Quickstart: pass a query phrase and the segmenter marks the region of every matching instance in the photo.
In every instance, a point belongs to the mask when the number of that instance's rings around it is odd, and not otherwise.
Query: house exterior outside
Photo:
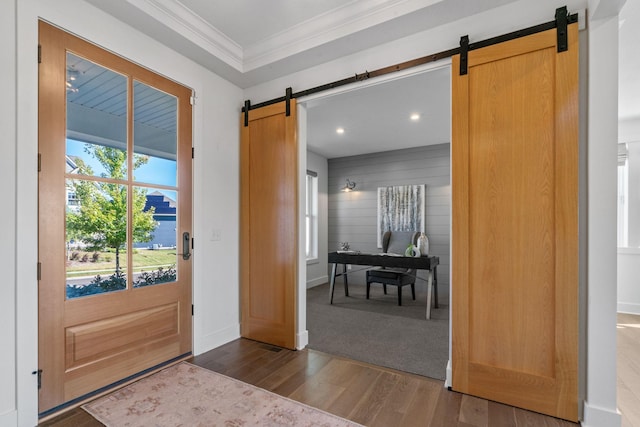
[[[155,191],[146,195],[146,202],[143,210],[146,212],[153,208],[154,210],[153,219],[157,222],[157,227],[152,233],[152,239],[148,242],[133,243],[135,248],[167,249],[176,247],[176,202],[167,196],[157,191]]]
[[[554,8],[567,4],[570,11],[580,11],[584,27],[581,38],[582,117],[580,122],[582,153],[585,159],[581,174],[581,242],[582,323],[581,348],[581,400],[584,404],[583,426],[620,426],[616,405],[616,361],[615,338],[616,295],[616,173],[617,107],[618,14],[624,0],[528,1],[503,1],[460,19],[451,14],[440,25],[409,36],[325,62],[316,61],[309,68],[292,70],[290,75],[246,86],[228,81],[224,70],[215,73],[179,53],[181,47],[148,36],[92,5],[97,0],[9,0],[0,4],[0,49],[4,57],[0,87],[4,95],[0,103],[0,128],[3,134],[0,179],[6,206],[0,215],[0,233],[3,237],[0,253],[5,277],[0,292],[0,340],[4,345],[0,357],[0,426],[31,426],[37,424],[37,377],[31,373],[38,369],[37,220],[38,93],[37,30],[38,18],[50,22],[193,88],[197,96],[194,108],[194,236],[200,236],[194,255],[193,297],[196,308],[194,319],[194,354],[199,354],[239,337],[238,261],[242,244],[239,240],[239,112],[243,99],[260,101],[281,96],[285,87],[304,88],[343,78],[346,74],[374,69],[454,47],[460,35],[467,34],[479,40],[551,20]],[[306,345],[305,270],[299,269],[299,347]],[[224,286],[214,282],[207,272],[216,267],[224,268],[228,275]],[[222,230],[221,242],[205,238],[214,229]],[[301,134],[300,156],[303,160],[307,142]],[[443,0],[454,8],[460,6],[457,0]],[[299,115],[304,122],[304,104]],[[305,162],[301,160],[300,167],[304,174]]]

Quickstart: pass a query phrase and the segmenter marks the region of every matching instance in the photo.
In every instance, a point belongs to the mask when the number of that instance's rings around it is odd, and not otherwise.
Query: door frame
[[[308,345],[309,339],[306,321],[306,312],[307,308],[306,297],[307,288],[305,245],[305,207],[306,187],[305,182],[307,166],[307,104],[312,101],[331,98],[333,96],[347,93],[425,73],[445,68],[451,69],[452,57],[447,57],[440,60],[411,68],[395,73],[384,75],[371,79],[306,96],[297,98],[298,118],[299,179],[298,193],[299,207],[299,222],[298,235],[299,259],[297,317],[297,348],[301,349]],[[451,323],[452,313],[450,305],[449,309],[448,360],[445,372],[445,387],[450,387],[452,378],[451,361]],[[451,259],[451,236],[450,239],[450,250],[449,255]],[[451,277],[451,266],[449,266],[449,277]],[[448,216],[451,218],[451,211]]]
[[[178,206],[183,207],[187,214],[179,213],[176,234],[176,267],[183,272],[183,278],[176,281],[181,283],[184,278],[188,283],[188,287],[176,292],[183,297],[181,301],[186,308],[178,311],[179,328],[184,328],[186,334],[181,334],[178,343],[181,353],[167,359],[165,354],[150,360],[148,356],[143,362],[143,368],[129,366],[127,375],[82,395],[64,400],[61,404],[35,412],[46,418],[67,408],[75,406],[84,399],[124,381],[128,382],[191,356],[194,348],[194,318],[188,305],[193,303],[194,281],[194,267],[193,258],[184,263],[180,258],[182,246],[179,241],[178,231],[189,231],[193,236],[194,220],[194,197],[193,178],[194,164],[191,152],[194,142],[194,116],[193,101],[195,93],[192,88],[101,46],[47,21],[38,19],[38,41],[42,32],[52,31],[60,35],[61,44],[66,52],[72,52],[104,67],[127,75],[129,113],[133,113],[133,82],[140,82],[158,91],[167,93],[176,98],[176,110],[178,125],[176,136],[177,155],[182,159],[183,169],[176,162],[176,192],[188,190],[178,200]],[[146,289],[144,293],[155,295],[151,298],[142,298],[143,304],[138,309],[148,309],[152,302],[160,293],[167,294],[161,287],[154,286]],[[131,187],[148,185],[160,187],[168,187],[166,185],[142,182],[138,183],[132,177],[126,180]],[[133,142],[131,138],[132,128],[127,121],[127,142],[132,146]],[[37,253],[40,249],[41,232],[36,228]],[[42,152],[42,136],[36,139],[38,152]],[[36,338],[41,339],[40,323],[36,321]],[[110,299],[117,298],[121,299],[126,295],[105,294]],[[40,210],[36,208],[36,218],[39,224],[41,219]],[[36,295],[36,313],[40,313],[40,304]],[[136,292],[130,283],[126,288],[127,292]],[[43,160],[43,165],[53,165],[53,160]],[[37,360],[38,367],[43,369],[43,360]],[[37,185],[36,195],[40,196],[41,186]],[[187,122],[180,122],[180,116],[187,117]],[[59,380],[60,372],[54,375],[55,381]],[[42,176],[39,171],[37,177],[38,184]],[[42,285],[38,277],[38,288],[42,290]],[[36,398],[36,408],[40,403],[40,398]],[[41,97],[37,95],[39,109]],[[69,301],[65,297],[63,307]],[[43,255],[37,255],[40,262]],[[42,69],[40,63],[38,75]],[[47,367],[51,364],[48,358]],[[38,351],[37,358],[41,357]]]

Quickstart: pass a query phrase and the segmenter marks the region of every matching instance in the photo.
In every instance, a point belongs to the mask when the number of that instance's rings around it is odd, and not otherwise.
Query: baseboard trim
[[[301,350],[305,348],[308,344],[309,340],[308,330],[306,330],[296,335],[296,348],[297,350]]]
[[[601,427],[605,426],[610,427],[621,427],[621,414],[617,409],[613,410],[590,405],[586,400],[584,403],[584,415],[581,424],[582,427]]]
[[[326,275],[314,279],[308,280],[306,283],[306,287],[307,289],[324,284],[328,282],[328,276]]]
[[[444,387],[447,388],[451,389],[452,385],[452,366],[450,358],[447,363],[446,370],[445,378]]]
[[[196,338],[194,341],[194,347],[193,354],[197,356],[208,351],[234,340],[240,338],[240,325],[239,323],[219,330],[207,335],[201,337],[200,339]]]
[[[640,315],[640,304],[634,303],[630,303],[618,302],[617,305],[617,312],[631,314]]]

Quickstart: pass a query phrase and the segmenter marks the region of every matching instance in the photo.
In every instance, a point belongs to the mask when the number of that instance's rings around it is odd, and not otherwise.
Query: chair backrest
[[[387,231],[383,236],[383,252],[388,253],[404,254],[408,246],[412,243],[416,245],[421,232],[407,231]]]

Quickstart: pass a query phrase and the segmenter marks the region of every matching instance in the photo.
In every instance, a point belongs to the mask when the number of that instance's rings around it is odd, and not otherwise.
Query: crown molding
[[[313,18],[299,23],[259,42],[244,48],[185,6],[178,0],[125,0],[130,4],[153,18],[162,24],[227,64],[241,73],[257,69],[360,31],[443,1],[444,0],[352,0],[344,5]]]
[[[354,0],[340,7],[300,23],[252,45],[244,48],[243,68],[245,72],[253,70],[316,47],[350,35],[357,32],[433,5],[439,3],[444,0]]]
[[[243,48],[216,28],[211,25],[177,0],[125,0],[130,4],[134,6],[166,26],[224,62],[238,71],[243,72]]]

